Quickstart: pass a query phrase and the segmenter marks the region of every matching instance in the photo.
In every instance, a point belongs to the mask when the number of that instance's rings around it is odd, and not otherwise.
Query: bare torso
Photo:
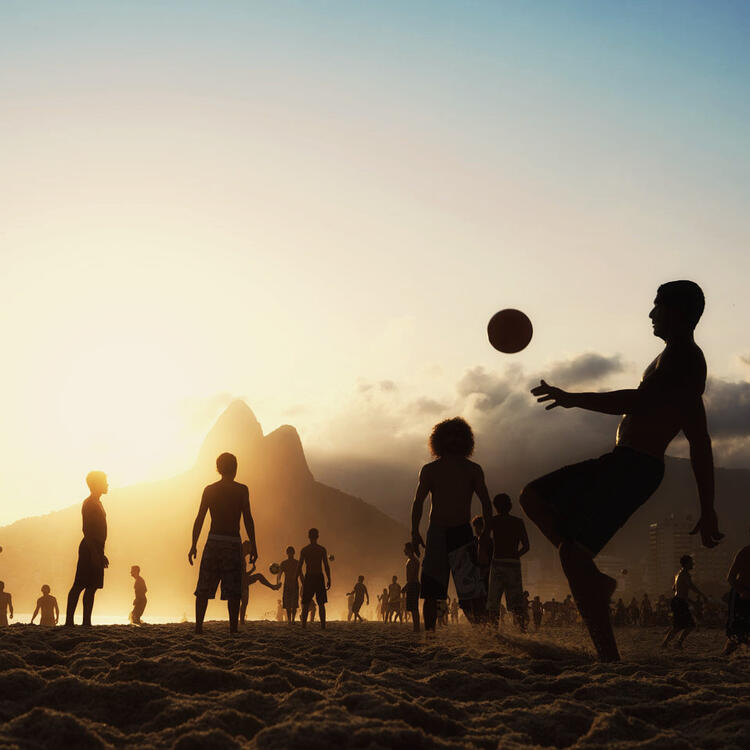
[[[445,456],[423,466],[420,479],[431,494],[430,522],[443,527],[453,527],[469,523],[471,518],[471,501],[479,483],[484,481],[480,465],[462,457]]]
[[[691,588],[692,580],[689,572],[683,569],[677,575],[674,582],[673,591],[675,596],[688,601],[689,596],[689,592]]]
[[[669,444],[683,428],[686,415],[702,397],[706,379],[706,364],[701,350],[694,342],[668,346],[647,368],[638,387],[639,394],[645,397],[644,406],[638,410],[623,416],[618,428],[616,441],[617,445],[627,447],[662,459]]]
[[[309,544],[301,551],[300,564],[305,563],[305,576],[310,575],[323,575],[323,571],[324,561],[326,557],[326,552],[325,548],[317,544]]]
[[[285,582],[285,586],[292,585],[296,577],[299,565],[299,561],[293,558],[288,558],[280,564],[280,571],[284,576]]]
[[[225,536],[240,536],[240,522],[244,506],[249,504],[249,495],[247,486],[231,480],[222,479],[206,487],[203,494],[203,503],[207,504],[211,519],[209,533]]]
[[[509,515],[495,515],[492,519],[492,536],[494,544],[494,559],[519,559],[519,550],[525,537],[523,520],[517,517]]]

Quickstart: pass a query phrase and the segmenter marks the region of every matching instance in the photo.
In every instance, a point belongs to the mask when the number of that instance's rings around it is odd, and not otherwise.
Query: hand
[[[104,555],[103,556],[103,566],[105,569],[109,567],[109,562],[108,558]]]
[[[420,546],[424,548],[426,546],[424,541],[421,535],[418,530],[412,532],[412,546],[415,554],[418,558],[420,554]]]
[[[190,565],[192,566],[193,564],[193,560],[196,558],[197,554],[197,550],[195,545],[193,545],[190,549],[188,555],[188,560]]]
[[[720,541],[725,536],[718,530],[718,519],[715,511],[713,509],[702,514],[694,528],[690,531],[690,535],[694,535],[700,531],[701,539],[703,546],[710,548],[717,546]]]
[[[558,406],[565,408],[571,408],[573,405],[573,399],[571,394],[559,388],[549,385],[542,379],[539,386],[531,389],[532,395],[536,396],[539,403],[550,401],[553,402],[544,408],[549,410]]]
[[[251,545],[249,556],[249,560],[250,564],[254,564],[258,558],[258,554],[257,547],[254,541],[250,543]]]

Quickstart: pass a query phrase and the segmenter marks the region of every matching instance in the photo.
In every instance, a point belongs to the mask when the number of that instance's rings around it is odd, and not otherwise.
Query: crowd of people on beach
[[[417,632],[422,626],[431,637],[438,623],[458,622],[459,610],[470,624],[495,628],[508,613],[519,629],[580,622],[587,631],[601,661],[617,661],[619,657],[613,626],[662,623],[667,607],[666,596],[652,607],[648,598],[612,601],[617,582],[599,570],[594,558],[635,511],[654,493],[663,478],[665,450],[681,431],[687,439],[700,502],[701,515],[693,531],[709,549],[722,540],[714,507],[713,457],[702,396],[706,380],[706,362],[692,335],[706,304],[701,289],[692,281],[673,281],[659,287],[650,315],[654,332],[667,346],[645,371],[638,388],[600,393],[571,393],[542,381],[530,391],[547,410],[576,408],[621,416],[613,451],[602,456],[558,469],[525,485],[519,505],[558,552],[571,592],[562,602],[531,599],[522,586],[521,557],[531,549],[523,518],[511,514],[512,498],[501,492],[491,500],[481,466],[471,460],[475,439],[470,425],[459,416],[436,424],[428,440],[433,459],[422,467],[412,506],[410,539],[402,548],[406,561],[403,587],[397,574],[377,597],[379,615],[385,623],[410,621]],[[299,609],[302,628],[318,614],[321,629],[327,626],[326,602],[332,579],[328,552],[319,542],[319,530],[312,527],[297,560],[295,547],[287,547],[287,558],[270,571],[278,577],[275,583],[255,571],[258,553],[247,485],[236,482],[237,458],[224,452],[215,461],[220,480],[205,487],[193,528],[188,560],[191,566],[198,555],[197,545],[206,516],[210,515],[209,533],[202,552],[195,594],[195,631],[202,634],[207,604],[220,586],[222,599],[227,601],[230,633],[246,618],[250,586],[257,583],[282,592],[281,607],[291,625]],[[65,625],[72,628],[79,598],[83,593],[83,625],[90,626],[95,593],[103,587],[107,522],[101,498],[108,490],[106,474],[95,470],[86,477],[90,492],[82,506],[83,533],[74,581],[67,598]],[[737,554],[729,574],[726,654],[747,643],[750,636],[750,549],[748,545]],[[669,603],[671,626],[662,644],[680,647],[695,625],[689,597],[693,592],[705,611],[707,599],[691,580],[692,557],[682,557]],[[362,574],[348,593],[348,620],[362,622],[361,608],[371,599]],[[42,625],[56,624],[60,613],[48,586],[44,586],[32,621],[40,611]],[[137,565],[131,568],[136,593],[130,620],[139,625],[146,605],[146,587]],[[12,599],[0,581],[0,625],[13,617]],[[424,505],[429,496],[431,506],[426,538],[420,532]],[[476,495],[481,505],[481,515],[471,518],[471,504]],[[449,601],[448,587],[452,577],[456,597]],[[241,525],[247,539],[241,542]]]

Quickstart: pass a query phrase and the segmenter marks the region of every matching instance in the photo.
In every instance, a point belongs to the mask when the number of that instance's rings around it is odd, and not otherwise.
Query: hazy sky
[[[750,163],[747,150],[750,8],[745,2],[247,2],[4,2],[0,7],[0,339],[4,351],[0,380],[0,523],[81,500],[90,468],[104,468],[114,486],[177,472],[188,465],[216,415],[233,396],[245,397],[267,430],[291,421],[313,451],[351,451],[351,430],[368,431],[370,384],[422,405],[425,425],[453,407],[458,383],[476,366],[504,378],[509,364],[527,375],[590,351],[623,358],[610,383],[632,382],[658,350],[647,317],[658,282],[692,277],[705,288],[708,308],[697,334],[716,377],[739,384],[748,381],[749,245]],[[536,326],[533,343],[524,353],[505,358],[488,347],[484,325],[494,310],[511,306],[526,310]]]

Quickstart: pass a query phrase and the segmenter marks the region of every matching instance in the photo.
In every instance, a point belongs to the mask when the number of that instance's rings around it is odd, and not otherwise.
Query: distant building
[[[697,521],[690,515],[670,514],[667,518],[649,525],[649,546],[646,584],[651,595],[668,594],[671,590],[675,576],[680,567],[680,558],[687,553],[693,557],[695,564],[693,579],[697,586],[709,595],[719,595],[727,589],[726,577],[731,561],[731,550],[721,546],[709,549],[702,546],[699,533],[691,537],[690,532]]]
[[[689,515],[682,515],[670,514],[666,519],[649,524],[649,545],[647,575],[647,586],[652,595],[666,594],[671,590],[676,572],[680,569],[679,560],[684,554],[691,554],[693,549],[692,538],[689,533],[697,522]]]

